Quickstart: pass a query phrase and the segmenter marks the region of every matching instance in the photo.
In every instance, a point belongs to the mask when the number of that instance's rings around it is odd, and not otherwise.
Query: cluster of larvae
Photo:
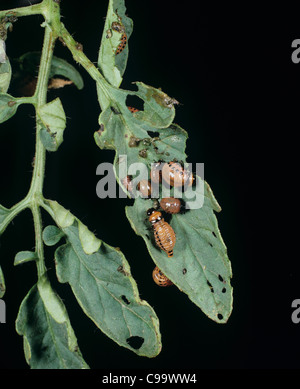
[[[193,185],[195,178],[194,174],[188,171],[177,161],[173,161],[168,163],[162,162],[155,163],[151,170],[151,180],[142,180],[137,184],[137,188],[144,198],[151,198],[151,183],[158,184],[162,182],[174,187],[187,187]],[[173,251],[176,241],[176,235],[173,229],[168,222],[165,221],[162,215],[162,212],[156,208],[152,208],[147,211],[148,220],[151,224],[156,245],[163,251],[164,251],[170,259],[173,255]],[[172,197],[167,197],[160,200],[159,205],[162,210],[163,211],[169,214],[175,214],[184,211],[184,204],[180,199]],[[167,286],[172,285],[172,282],[164,275],[160,269],[156,266],[152,272],[153,279],[158,286]],[[131,193],[133,192],[132,177],[126,176],[124,180],[122,181],[127,190]]]

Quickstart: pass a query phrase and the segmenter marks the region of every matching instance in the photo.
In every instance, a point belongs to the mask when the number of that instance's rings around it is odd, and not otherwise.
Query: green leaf
[[[232,288],[229,282],[232,276],[231,267],[227,254],[227,250],[220,233],[214,211],[220,211],[220,208],[214,197],[212,192],[207,183],[204,184],[204,202],[201,208],[188,210],[183,214],[173,214],[170,223],[176,235],[176,243],[174,249],[174,254],[172,258],[168,258],[166,254],[158,248],[154,241],[150,225],[145,222],[147,210],[153,206],[153,201],[139,198],[135,199],[134,205],[126,208],[126,214],[134,231],[144,239],[152,259],[162,272],[202,310],[211,319],[219,323],[226,323],[232,311]],[[183,200],[187,200],[183,193]]]
[[[60,240],[64,235],[64,234],[60,229],[55,226],[51,225],[50,225],[46,227],[43,232],[43,237],[44,243],[48,246],[53,246],[59,242]]]
[[[109,107],[102,112],[99,118],[100,127],[101,131],[95,132],[94,138],[99,148],[104,149],[112,149],[116,151],[114,162],[114,166],[117,180],[126,193],[126,189],[121,182],[124,177],[124,172],[119,171],[120,163],[125,154],[128,166],[137,162],[141,162],[147,165],[150,170],[151,164],[159,160],[169,161],[176,159],[180,161],[186,159],[185,148],[187,137],[186,131],[176,124],[172,123],[175,114],[175,110],[173,106],[165,107],[165,101],[169,102],[170,98],[164,92],[141,83],[136,83],[138,87],[138,92],[133,92],[118,90],[112,90],[112,94],[118,103],[117,107],[118,111]],[[142,99],[145,110],[132,114],[125,105],[127,96],[133,94]],[[154,136],[153,132],[157,132],[159,136]]]
[[[4,93],[0,93],[0,123],[2,123],[9,119],[15,114],[20,103],[17,99],[8,94]]]
[[[49,77],[51,78],[56,75],[59,75],[64,77],[72,81],[79,90],[83,89],[84,85],[83,79],[82,78],[80,74],[75,68],[74,66],[70,64],[65,60],[54,56],[51,63],[50,75]]]
[[[5,281],[3,271],[0,265],[0,298],[2,298],[4,296],[6,289]]]
[[[41,278],[38,282],[29,292],[21,304],[16,323],[16,329],[19,335],[23,335],[25,358],[30,367],[34,369],[76,369],[89,368],[83,359],[80,351],[64,305],[60,298],[54,292],[49,283],[45,278]]]
[[[65,113],[63,107],[59,98],[56,99],[46,104],[39,108],[38,112],[38,116],[42,124],[42,128],[40,132],[40,137],[43,144],[45,148],[49,151],[56,151],[62,142],[64,130],[66,126],[66,118]]]
[[[159,330],[159,321],[153,309],[144,301],[140,299],[137,285],[131,275],[129,264],[120,250],[112,247],[103,242],[99,246],[99,241],[84,225],[73,216],[73,224],[69,223],[72,219],[68,211],[63,212],[62,207],[55,202],[48,201],[54,213],[53,217],[65,235],[66,244],[58,248],[55,253],[56,270],[59,281],[63,283],[68,282],[78,302],[85,313],[103,332],[118,344],[131,350],[139,355],[154,357],[161,351],[161,342]]]
[[[5,62],[1,63],[0,64],[0,93],[6,93],[9,87],[11,79],[12,71],[9,59],[7,58]]]
[[[33,261],[34,261],[37,259],[37,255],[35,252],[29,251],[21,251],[16,254],[14,262],[14,266],[28,262]]]
[[[107,14],[100,47],[98,59],[98,66],[106,79],[110,84],[118,88],[122,81],[122,77],[126,68],[128,56],[128,41],[133,29],[133,23],[131,19],[126,16],[126,9],[124,0],[110,0],[109,2]],[[116,55],[116,50],[119,45],[123,33],[125,33],[127,37],[127,43],[122,52]],[[114,27],[115,25],[120,27],[118,32]]]
[[[102,130],[94,133],[95,140],[97,145],[102,149],[114,149],[117,153],[115,159],[115,167],[117,167],[119,155],[127,155],[129,165],[134,162],[143,162],[150,163],[163,158],[167,160],[172,153],[178,157],[178,152],[170,153],[173,146],[166,138],[172,137],[172,130],[175,139],[174,145],[178,150],[178,144],[185,144],[187,133],[178,126],[172,123],[175,114],[175,110],[172,104],[167,107],[164,102],[171,100],[165,93],[158,89],[146,85],[137,81],[138,91],[134,92],[111,88],[110,92],[114,99],[114,106],[107,107],[100,115],[99,122]],[[126,102],[126,98],[130,95],[134,95],[140,98],[143,103],[143,110],[133,114],[129,111]],[[152,137],[152,132],[159,132],[159,137]],[[165,144],[163,145],[164,139],[168,144],[168,151]],[[146,156],[141,152],[146,151]],[[182,157],[182,151],[179,156]]]
[[[78,89],[82,89],[84,85],[83,80],[80,74],[73,65],[70,64],[65,60],[55,56],[53,56],[50,70],[49,79],[56,75],[62,76],[70,80],[75,84]],[[19,71],[22,73],[26,73],[35,76],[38,70],[40,62],[41,52],[29,52],[22,55],[17,61],[19,65]]]

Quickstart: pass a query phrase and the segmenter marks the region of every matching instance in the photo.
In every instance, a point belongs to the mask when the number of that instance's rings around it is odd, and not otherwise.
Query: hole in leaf
[[[223,319],[223,315],[219,313],[218,314],[217,316],[219,320],[222,320]]]
[[[218,275],[219,280],[222,282],[224,282],[224,280],[222,276],[220,275]]]
[[[216,235],[214,231],[212,231],[212,233],[214,236],[215,238],[216,236]]]
[[[154,132],[150,131],[147,131],[147,134],[152,138],[159,138],[160,134],[159,132],[152,131]]]
[[[127,95],[126,101],[126,105],[129,107],[132,107],[139,110],[143,110],[144,103],[142,99],[135,95]]]
[[[127,296],[123,295],[121,297],[124,302],[128,305],[130,304],[130,301],[125,297]]]
[[[131,347],[135,349],[139,349],[142,345],[144,342],[144,338],[143,338],[139,336],[132,336],[128,338],[127,337],[126,341]]]
[[[214,293],[214,290],[210,282],[207,280],[207,283],[210,288],[211,292]]]
[[[226,293],[226,288],[223,288],[222,291],[222,293]]]

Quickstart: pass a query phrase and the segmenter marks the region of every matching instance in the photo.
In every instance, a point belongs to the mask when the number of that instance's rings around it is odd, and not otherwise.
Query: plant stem
[[[74,39],[65,27],[63,23],[60,23],[60,28],[58,29],[54,26],[57,34],[68,48],[71,52],[75,61],[84,67],[84,68],[96,82],[99,87],[100,87],[102,92],[108,100],[112,100],[111,99],[109,92],[110,85],[103,76],[94,64],[89,59],[82,50],[82,46],[75,41]]]
[[[40,133],[42,126],[39,117],[39,111],[40,107],[47,103],[47,93],[49,76],[54,47],[56,36],[49,25],[46,22],[43,47],[40,64],[37,85],[34,97],[36,100],[35,110],[36,108],[36,144],[35,161],[31,186],[27,196],[30,202],[30,207],[33,215],[35,232],[35,244],[37,256],[38,258],[36,262],[38,274],[39,278],[45,274],[46,270],[44,262],[44,247],[42,237],[42,221],[40,207],[40,202],[43,197],[43,187],[45,171],[46,151],[40,139]]]
[[[0,226],[0,235],[2,235],[5,230],[12,220],[21,212],[28,207],[28,203],[25,198],[23,200],[13,206],[9,211],[10,211],[7,216],[2,222]]]
[[[0,19],[8,15],[13,15],[17,17],[27,16],[31,15],[42,14],[43,12],[44,5],[44,1],[41,3],[12,9],[0,11]]]

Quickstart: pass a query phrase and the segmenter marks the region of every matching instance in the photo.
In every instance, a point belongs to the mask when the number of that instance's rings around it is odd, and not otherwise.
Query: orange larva
[[[149,221],[152,225],[154,233],[155,242],[159,248],[167,253],[168,257],[173,257],[173,249],[175,245],[176,240],[176,236],[174,231],[172,227],[162,218],[162,213],[152,208],[147,211],[147,214],[149,218]]]
[[[152,274],[153,279],[156,284],[163,287],[169,286],[173,284],[171,280],[170,280],[162,273],[160,269],[156,266],[153,271]]]
[[[162,177],[165,182],[170,185],[176,187],[186,186],[190,186],[193,184],[194,180],[194,175],[190,172],[182,167],[180,163],[176,162],[170,162],[164,164],[162,170]]]
[[[127,34],[124,32],[121,37],[120,43],[116,50],[116,55],[120,54],[124,49],[126,47],[127,41]]]
[[[147,198],[149,198],[151,195],[151,185],[150,181],[146,180],[141,180],[137,185],[138,192],[139,191],[142,195],[142,197]]]
[[[168,213],[172,214],[176,214],[180,212],[181,210],[182,205],[181,200],[173,197],[169,197],[167,198],[162,198],[160,202],[160,205],[163,210]]]
[[[140,110],[134,107],[129,106],[126,108],[128,108],[130,112],[134,113],[139,111]]]

